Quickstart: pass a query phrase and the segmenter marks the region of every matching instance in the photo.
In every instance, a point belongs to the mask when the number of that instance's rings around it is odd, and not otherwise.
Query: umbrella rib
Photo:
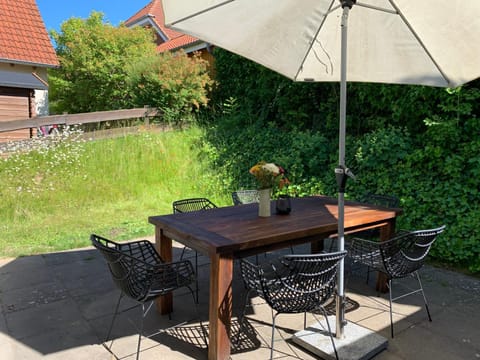
[[[328,14],[340,7],[342,7],[340,5],[334,6],[335,0],[332,0],[331,3],[327,9],[327,10],[324,17],[313,37],[308,47],[295,75],[293,78],[296,82],[298,80],[298,76],[301,71],[306,60],[318,36],[318,34],[322,28],[325,21],[328,16]],[[314,79],[304,79],[304,81],[314,81]]]
[[[356,3],[355,5],[362,7],[371,9],[385,12],[393,14],[398,14],[398,10],[392,10],[384,8],[371,5],[362,3]]]
[[[450,80],[433,57],[426,47],[424,43],[400,10],[396,5],[394,0],[388,0],[392,6],[393,6],[396,11],[397,15],[400,16],[400,17],[411,32],[427,55],[435,66],[446,82],[446,83],[450,85],[451,84]]]
[[[217,8],[232,2],[237,1],[235,0],[227,0],[210,7],[209,7],[185,17],[172,22],[173,23],[165,24],[166,27],[170,27],[182,22],[186,20],[188,20],[202,14],[210,11]]]

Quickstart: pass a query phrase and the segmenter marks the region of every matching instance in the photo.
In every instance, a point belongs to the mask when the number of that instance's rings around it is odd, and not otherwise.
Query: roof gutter
[[[2,58],[1,60],[0,58],[0,63],[12,64],[19,65],[33,66],[49,68],[59,68],[61,64],[56,65],[43,63],[32,62],[20,60]]]

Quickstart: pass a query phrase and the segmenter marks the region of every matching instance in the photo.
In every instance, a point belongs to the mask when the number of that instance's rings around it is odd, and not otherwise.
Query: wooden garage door
[[[21,89],[0,87],[0,121],[19,119],[25,119],[30,117],[30,89]],[[21,130],[6,132],[0,132],[0,142],[3,142],[13,140],[25,139],[30,137],[30,129],[23,129]]]

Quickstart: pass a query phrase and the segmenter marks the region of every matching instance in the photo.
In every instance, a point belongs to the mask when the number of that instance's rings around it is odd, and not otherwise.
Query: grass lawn
[[[86,141],[71,135],[68,141],[52,141],[48,144],[32,145],[27,153],[19,153],[0,161],[0,189],[1,193],[0,214],[1,219],[0,257],[14,257],[70,249],[89,245],[89,235],[93,232],[116,239],[129,239],[153,234],[155,228],[147,222],[148,216],[171,213],[171,202],[177,199],[191,197],[207,197],[219,205],[231,204],[229,192],[222,190],[221,181],[201,158],[202,147],[198,140],[202,134],[199,128],[193,127],[188,129],[166,132],[143,132],[111,139]]]

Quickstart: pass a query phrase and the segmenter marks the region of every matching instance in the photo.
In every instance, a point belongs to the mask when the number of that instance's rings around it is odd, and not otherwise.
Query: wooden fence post
[[[150,107],[149,105],[145,105],[144,108],[145,109],[144,120],[145,127],[148,128],[150,127],[149,116]]]

